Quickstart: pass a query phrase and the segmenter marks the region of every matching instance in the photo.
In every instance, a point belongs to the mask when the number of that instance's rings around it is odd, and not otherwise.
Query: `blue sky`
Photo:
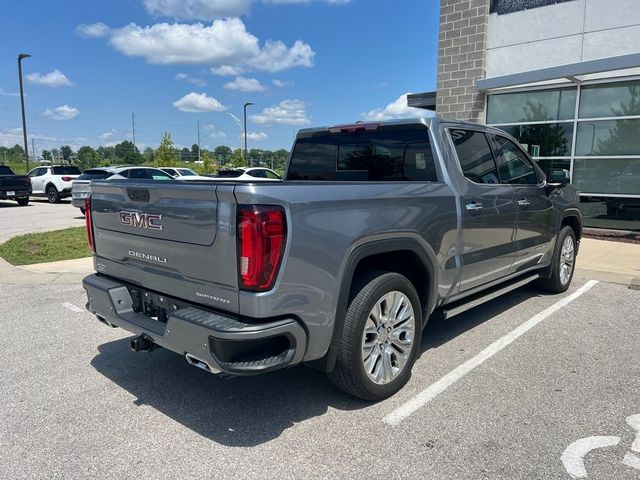
[[[433,0],[194,0],[31,1],[25,0],[6,4],[0,34],[0,145],[22,144],[16,58],[21,51],[33,56],[23,61],[28,129],[36,144],[36,150],[67,144],[77,147],[86,144],[94,146],[114,144],[131,137],[131,111],[136,113],[136,140],[139,147],[157,146],[164,131],[170,132],[177,146],[189,146],[197,141],[196,122],[201,121],[201,146],[212,148],[218,145],[240,146],[240,129],[227,113],[241,117],[243,102],[252,101],[248,116],[249,148],[290,148],[294,134],[299,128],[364,120],[416,116],[400,97],[406,93],[435,90],[439,1]]]

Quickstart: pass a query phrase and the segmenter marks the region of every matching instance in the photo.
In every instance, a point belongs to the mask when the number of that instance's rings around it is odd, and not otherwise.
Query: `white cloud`
[[[260,83],[257,79],[253,78],[249,78],[238,76],[234,81],[224,84],[223,88],[230,90],[235,90],[243,92],[263,92],[267,90],[265,86]]]
[[[201,112],[206,112],[223,111],[228,108],[221,104],[218,100],[203,93],[198,93],[192,92],[172,103],[176,108],[184,112],[190,112],[194,113]]]
[[[219,67],[214,67],[209,70],[215,75],[222,76],[236,76],[240,75],[245,72],[242,68],[234,66],[228,65],[223,65]]]
[[[187,74],[183,73],[178,73],[175,77],[176,80],[183,80],[191,84],[198,86],[206,86],[206,82],[202,79],[201,78],[193,77]]]
[[[103,37],[107,36],[110,32],[110,28],[102,22],[99,22],[91,24],[81,24],[76,27],[76,33],[81,36],[87,38],[96,38]]]
[[[150,14],[157,15],[179,19],[196,20],[212,20],[217,18],[230,17],[236,17],[248,13],[250,8],[251,0],[144,0],[145,7]]]
[[[248,133],[247,134],[247,138],[248,140],[257,141],[263,141],[267,139],[268,135],[264,132],[250,132]]]
[[[294,85],[292,81],[285,81],[277,79],[274,79],[272,82],[274,86],[281,88]]]
[[[110,44],[118,51],[128,56],[142,57],[150,63],[165,65],[182,65],[203,64],[213,66],[212,73],[239,75],[242,71],[257,70],[275,72],[295,67],[312,67],[315,53],[308,44],[298,40],[290,47],[279,41],[267,40],[262,46],[257,37],[247,32],[245,24],[238,18],[216,20],[209,25],[200,24],[160,23],[143,27],[132,23],[124,27],[111,30]]]
[[[51,87],[73,86],[72,82],[66,77],[66,75],[57,69],[49,73],[43,74],[38,73],[34,73],[26,75],[26,78],[29,83],[43,85]]]
[[[397,99],[383,108],[374,109],[364,113],[362,115],[366,120],[375,121],[380,121],[403,118],[420,117],[426,116],[425,110],[416,108],[408,107],[407,100],[407,94],[402,95]]]
[[[259,114],[250,117],[251,121],[258,124],[273,125],[271,124],[299,126],[311,123],[306,114],[306,106],[305,102],[298,100],[285,100],[274,106],[266,108]]]
[[[79,110],[76,108],[65,104],[54,109],[46,109],[43,115],[50,118],[54,120],[59,120],[63,121],[75,119],[79,114]]]
[[[17,92],[7,92],[2,88],[0,88],[0,95],[7,96],[19,96],[19,93]]]
[[[190,20],[212,20],[220,18],[238,17],[249,13],[251,5],[255,0],[144,0],[144,5],[149,14],[179,19]],[[321,2],[333,5],[342,5],[350,3],[352,0],[262,0],[264,3],[276,5],[297,4],[302,4],[314,2]]]
[[[225,138],[228,136],[223,132],[216,132],[210,134],[210,137],[213,138],[220,139]]]

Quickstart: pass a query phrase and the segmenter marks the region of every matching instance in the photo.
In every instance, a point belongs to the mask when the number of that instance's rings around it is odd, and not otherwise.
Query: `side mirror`
[[[566,169],[553,169],[548,172],[547,177],[547,182],[550,186],[561,187],[566,185],[570,183],[570,172]]]

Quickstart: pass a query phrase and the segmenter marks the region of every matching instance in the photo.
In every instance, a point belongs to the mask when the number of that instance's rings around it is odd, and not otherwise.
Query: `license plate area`
[[[6,194],[8,196],[15,196],[15,191],[7,191]]]
[[[148,317],[161,323],[166,324],[169,316],[172,311],[176,311],[180,309],[189,307],[190,305],[186,303],[170,297],[134,287],[126,286],[132,299],[132,307],[134,312],[143,314]]]

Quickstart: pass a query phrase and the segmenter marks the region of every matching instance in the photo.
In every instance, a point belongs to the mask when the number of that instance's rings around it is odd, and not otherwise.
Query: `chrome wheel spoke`
[[[411,354],[414,343],[416,325],[413,307],[408,297],[400,291],[392,291],[381,297],[373,307],[365,323],[362,336],[361,353],[364,369],[370,380],[377,384],[385,384],[394,380],[404,369]]]

